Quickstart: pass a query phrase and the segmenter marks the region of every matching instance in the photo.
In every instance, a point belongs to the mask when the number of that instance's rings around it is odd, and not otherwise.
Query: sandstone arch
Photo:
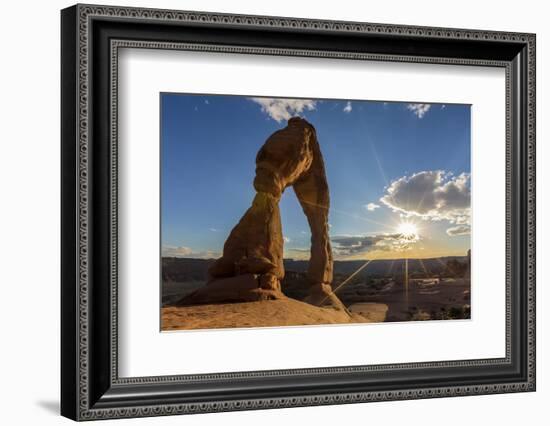
[[[230,233],[224,245],[223,254],[209,269],[209,284],[183,300],[196,303],[271,299],[283,298],[280,282],[284,277],[283,252],[283,237],[279,207],[279,201],[285,189],[292,186],[307,218],[311,231],[311,254],[308,270],[309,297],[305,300],[316,305],[328,305],[345,309],[332,291],[331,284],[333,277],[333,261],[328,229],[328,217],[330,198],[324,163],[314,127],[303,118],[292,117],[286,127],[273,133],[257,153],[254,187],[257,192],[251,206]]]

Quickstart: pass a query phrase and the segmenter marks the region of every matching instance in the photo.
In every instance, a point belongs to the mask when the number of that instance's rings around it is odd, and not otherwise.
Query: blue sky
[[[253,186],[256,153],[271,134],[286,125],[286,119],[294,115],[302,116],[315,126],[325,163],[331,198],[330,231],[336,259],[422,257],[465,254],[470,244],[470,109],[468,105],[419,104],[365,101],[256,98],[240,96],[168,94],[164,92],[161,96],[161,241],[164,255],[195,257],[218,257],[230,231],[250,205],[255,193]],[[286,257],[307,258],[310,234],[306,220],[292,189],[288,188],[280,201]]]

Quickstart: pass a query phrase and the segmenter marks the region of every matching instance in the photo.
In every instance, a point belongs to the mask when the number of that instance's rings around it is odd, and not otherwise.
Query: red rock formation
[[[279,281],[284,277],[283,254],[283,236],[280,217],[279,202],[286,187],[292,186],[307,218],[311,231],[311,255],[308,271],[310,295],[306,301],[319,306],[330,305],[341,309],[345,309],[333,292],[330,285],[333,277],[333,261],[328,229],[329,191],[322,157],[314,127],[303,118],[295,117],[289,120],[287,126],[271,135],[257,154],[254,187],[257,192],[251,206],[231,232],[224,245],[223,254],[209,269],[210,280],[208,285],[183,299],[181,303],[215,303],[225,300],[238,299],[242,301],[284,298]],[[244,296],[243,289],[251,286],[251,291]],[[251,281],[251,276],[257,281],[256,289]]]

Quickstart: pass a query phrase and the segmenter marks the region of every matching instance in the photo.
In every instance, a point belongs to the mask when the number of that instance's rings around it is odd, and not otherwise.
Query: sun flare
[[[412,223],[408,222],[403,222],[399,224],[397,228],[397,232],[401,234],[406,238],[410,238],[415,237],[418,235],[418,229],[416,225]]]

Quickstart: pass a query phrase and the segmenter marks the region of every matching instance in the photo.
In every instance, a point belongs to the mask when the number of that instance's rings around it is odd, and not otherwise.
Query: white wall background
[[[69,424],[68,420],[58,416],[59,394],[59,203],[59,62],[59,10],[73,3],[65,1],[53,0],[47,2],[27,1],[2,4],[0,86],[0,304],[0,394],[2,423],[7,425],[26,424]],[[550,255],[548,223],[544,219],[550,216],[549,192],[545,187],[550,184],[550,168],[544,165],[550,158],[550,150],[547,144],[550,128],[545,119],[550,113],[548,77],[550,73],[550,34],[544,2],[535,0],[513,1],[491,1],[467,0],[446,3],[435,0],[368,2],[345,0],[333,2],[282,0],[270,2],[207,0],[113,1],[103,0],[105,4],[347,20],[420,25],[533,32],[537,33],[538,158],[538,333],[538,391],[534,393],[333,406],[148,419],[118,420],[119,424],[136,424],[240,425],[301,423],[314,419],[319,426],[354,421],[370,424],[391,425],[402,423],[409,425],[460,425],[485,422],[502,425],[543,424],[549,416],[547,405],[550,400],[550,369],[549,365],[550,319],[546,306],[550,304],[550,293],[545,286],[550,277],[545,262]]]

